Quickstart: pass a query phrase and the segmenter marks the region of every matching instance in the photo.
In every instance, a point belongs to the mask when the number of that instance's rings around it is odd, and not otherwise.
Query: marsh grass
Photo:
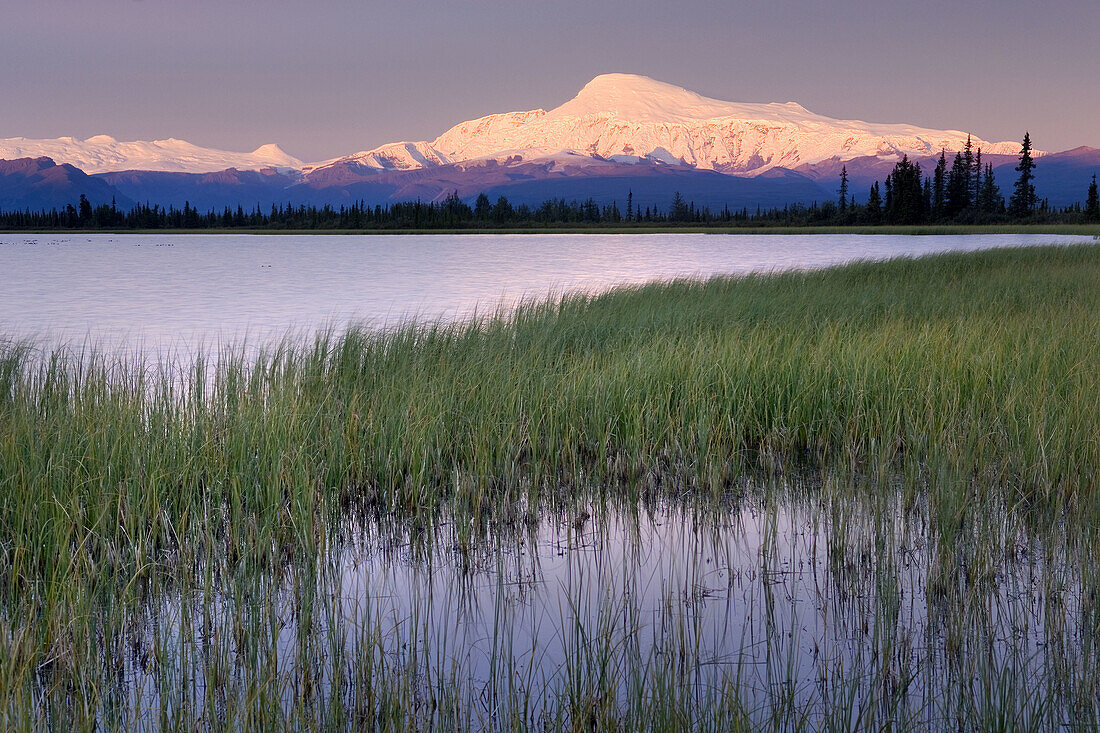
[[[1100,440],[1100,247],[1081,246],[988,251],[766,276],[662,283],[534,304],[472,323],[321,334],[311,341],[289,340],[252,357],[231,349],[189,361],[154,362],[9,342],[0,347],[0,722],[15,729],[131,726],[137,721],[166,728],[395,728],[426,723],[442,728],[682,728],[685,723],[722,730],[760,726],[846,729],[871,721],[927,725],[927,709],[907,703],[910,690],[939,691],[938,666],[883,665],[882,656],[904,647],[895,622],[912,590],[900,591],[896,568],[908,539],[895,533],[890,516],[919,515],[928,559],[922,601],[943,634],[929,636],[926,659],[955,658],[958,696],[942,724],[1010,729],[1097,721],[1096,655]],[[769,502],[767,484],[805,473],[826,479],[802,483],[828,514],[828,573],[847,595],[876,599],[859,624],[882,640],[871,657],[847,659],[822,680],[832,711],[825,718],[797,685],[796,637],[769,652],[766,703],[751,703],[741,674],[746,656],[711,679],[683,612],[661,616],[685,646],[666,658],[630,645],[629,603],[609,594],[592,626],[574,627],[560,675],[547,680],[548,698],[532,676],[494,675],[494,687],[471,691],[460,678],[463,667],[432,657],[440,640],[419,638],[430,601],[394,625],[370,611],[347,619],[333,601],[329,563],[346,541],[347,525],[384,527],[407,561],[430,564],[437,555],[472,573],[498,564],[500,543],[557,515],[567,535],[604,516],[672,502],[715,525],[743,498]],[[1040,695],[1027,685],[1028,661],[976,646],[1007,563],[1036,559],[1033,570],[1045,585],[1040,618],[1053,639],[1072,639]],[[133,688],[109,684],[112,673],[150,668],[156,711],[135,715]],[[502,616],[497,671],[516,663]],[[862,493],[830,491],[830,476],[850,476]],[[401,653],[382,652],[396,635],[405,635]]]

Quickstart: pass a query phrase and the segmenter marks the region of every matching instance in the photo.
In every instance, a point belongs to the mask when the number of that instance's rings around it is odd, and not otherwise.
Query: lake
[[[861,259],[879,259],[988,248],[1091,241],[1091,237],[1019,234],[930,236],[836,235],[589,234],[328,236],[311,235],[143,234],[5,234],[0,234],[0,334],[49,341],[92,342],[105,348],[143,346],[159,351],[246,340],[261,343],[293,333],[358,322],[374,326],[393,325],[414,318],[428,320],[464,318],[521,300],[580,290],[592,291],[662,279],[755,273],[798,268],[820,268]]]
[[[916,441],[860,428],[881,406],[935,422],[951,417],[964,426],[926,433],[969,451],[1030,434],[1020,370],[1006,354],[1046,369],[1036,381],[1056,393],[1040,412],[1053,423],[1040,460],[1068,433],[1069,452],[1088,453],[1063,416],[1094,404],[1073,385],[1094,361],[1086,329],[1041,350],[1000,333],[985,371],[937,370],[954,359],[957,313],[987,315],[978,343],[1006,317],[981,296],[988,278],[980,272],[962,288],[973,304],[929,324],[911,315],[925,330],[862,324],[826,346],[767,362],[761,341],[717,366],[691,352],[665,372],[628,357],[551,348],[544,379],[556,378],[554,359],[582,366],[543,393],[537,370],[488,350],[501,381],[477,380],[448,345],[414,370],[388,370],[380,354],[313,373],[272,364],[268,386],[231,379],[204,393],[202,373],[179,372],[184,389],[158,391],[109,364],[102,382],[39,363],[0,396],[0,449],[0,518],[0,659],[8,652],[22,708],[61,726],[82,715],[104,728],[213,727],[511,729],[592,729],[602,719],[651,720],[654,729],[884,729],[1089,728],[1100,721],[1100,552],[1093,536],[1066,518],[1076,506],[1064,479],[1031,484],[996,463],[981,474],[926,460],[904,461]],[[551,295],[663,280],[827,267],[847,262],[1002,247],[1090,242],[1093,238],[1043,235],[505,235],[371,236],[2,234],[0,238],[0,336],[177,353],[244,340],[253,345],[326,327],[464,319]],[[837,413],[854,436],[826,462],[804,461],[739,436],[774,373],[783,399],[803,391],[826,403],[822,434]],[[733,445],[720,467],[774,463],[771,469],[693,474],[712,435]],[[900,359],[887,341],[900,332],[939,346],[948,356]],[[737,331],[685,332],[669,346],[702,349]],[[580,436],[572,428],[617,398],[620,411]],[[420,396],[411,388],[457,363],[455,381]],[[966,410],[938,398],[927,386],[960,382]],[[586,459],[567,473],[550,459],[568,450]],[[667,436],[627,455],[630,433]],[[776,423],[811,419],[776,400]],[[756,357],[761,378],[737,382],[735,372]],[[859,450],[866,435],[887,446],[881,460]],[[1001,288],[1031,304],[1014,271]],[[915,394],[912,401],[874,392],[879,382]],[[1009,333],[1050,337],[1047,320]],[[940,271],[915,292],[939,299]],[[980,411],[978,440],[964,429],[967,411]],[[1082,311],[1093,281],[1086,276],[1072,304]],[[533,449],[545,451],[553,470],[534,471]],[[1040,299],[1024,313],[1058,315]],[[791,309],[796,326],[817,309]],[[39,656],[23,651],[26,638],[39,640]],[[440,441],[424,451],[416,430]],[[1066,476],[1089,472],[1053,462]]]

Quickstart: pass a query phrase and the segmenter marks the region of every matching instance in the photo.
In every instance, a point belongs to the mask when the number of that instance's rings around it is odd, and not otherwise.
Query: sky
[[[724,100],[743,102],[797,101],[814,112],[834,117],[966,130],[990,141],[1019,140],[1027,128],[1039,150],[1058,151],[1085,144],[1100,147],[1100,57],[1095,36],[1100,21],[1098,0],[910,0],[777,0],[636,2],[485,0],[350,2],[323,0],[0,0],[0,137],[113,136],[121,140],[179,138],[207,147],[245,152],[272,141],[308,163],[397,141],[431,139],[458,122],[496,112],[554,107],[568,100],[592,77],[609,71],[642,74]]]

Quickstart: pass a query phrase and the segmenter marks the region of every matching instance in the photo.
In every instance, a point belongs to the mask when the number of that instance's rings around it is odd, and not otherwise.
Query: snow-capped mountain
[[[0,168],[0,210],[62,206],[83,192],[95,203],[138,201],[210,209],[296,204],[341,205],[359,201],[374,205],[403,201],[441,201],[454,193],[471,202],[481,193],[536,207],[550,198],[592,199],[603,205],[631,198],[636,206],[666,206],[676,192],[702,207],[740,209],[834,200],[842,166],[847,168],[850,190],[857,195],[888,176],[896,161],[906,154],[929,174],[941,149],[951,156],[967,144],[967,132],[835,119],[816,114],[795,103],[737,103],[708,98],[676,86],[633,74],[606,74],[591,80],[574,98],[555,108],[495,114],[458,124],[432,141],[398,142],[309,165],[268,144],[248,154],[202,148],[180,140],[121,142],[103,135],[83,140],[0,139],[0,160],[9,159],[12,165]],[[1077,202],[1098,165],[1095,150],[1083,149],[1044,155],[1037,181],[1038,194],[1058,206]],[[995,169],[1003,190],[1012,178],[1019,150],[1018,142],[990,142],[971,135],[971,143]]]
[[[14,159],[47,157],[60,164],[70,164],[89,174],[129,170],[140,170],[203,173],[235,168],[242,170],[257,170],[270,167],[300,169],[303,165],[302,161],[287,154],[274,144],[263,145],[250,153],[237,153],[196,146],[186,141],[171,138],[164,140],[123,142],[106,135],[99,135],[84,140],[68,137],[53,139],[31,139],[19,137],[0,139],[0,159]]]
[[[313,171],[330,167],[335,163],[355,164],[366,169],[375,169],[380,171],[411,170],[448,164],[454,161],[443,156],[426,142],[399,142],[387,144],[371,150],[363,151],[350,155],[328,160],[303,167],[302,172],[307,174]]]
[[[792,169],[836,159],[926,157],[943,150],[958,151],[966,144],[967,132],[929,129],[903,124],[883,124],[830,118],[810,112],[795,102],[760,104],[727,102],[708,98],[682,88],[641,76],[626,74],[607,74],[595,77],[573,99],[554,109],[495,114],[458,124],[431,142],[397,143],[309,166],[307,173],[338,164],[355,163],[380,170],[408,170],[478,159],[534,159],[566,152],[622,162],[654,161],[743,176],[755,176],[777,167]],[[988,142],[974,136],[971,144],[990,154],[1015,154],[1020,150],[1017,142]]]
[[[636,75],[615,73],[597,76],[572,99],[556,108],[495,114],[460,123],[432,141],[397,142],[307,166],[272,143],[245,154],[200,147],[179,139],[123,142],[103,134],[83,140],[72,138],[42,139],[0,138],[0,159],[49,157],[57,163],[73,165],[90,174],[134,170],[204,173],[226,170],[295,169],[308,176],[319,174],[331,179],[337,168],[355,175],[432,168],[481,159],[516,162],[577,155],[600,161],[664,163],[742,176],[755,176],[776,168],[805,169],[821,163],[865,159],[895,160],[904,154],[920,159],[965,146],[967,132],[834,119],[810,112],[797,103],[735,103],[708,98],[674,85]],[[988,154],[1018,154],[1017,142],[988,142],[975,136],[971,142]]]

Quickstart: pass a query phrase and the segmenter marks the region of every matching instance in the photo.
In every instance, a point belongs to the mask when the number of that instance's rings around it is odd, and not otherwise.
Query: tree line
[[[846,168],[842,168],[838,205],[838,216],[844,223],[888,224],[907,225],[949,223],[966,224],[1025,222],[1039,218],[1049,221],[1054,215],[1063,220],[1081,212],[1079,205],[1054,212],[1047,202],[1037,199],[1034,182],[1036,165],[1032,157],[1032,147],[1029,133],[1025,133],[1016,170],[1019,175],[1007,204],[996,181],[992,163],[982,164],[982,149],[975,150],[969,135],[963,150],[957,152],[948,168],[946,151],[942,151],[931,175],[923,175],[920,165],[903,156],[880,187],[878,181],[871,185],[866,204],[861,207],[847,197],[848,182]],[[1082,219],[1100,219],[1100,212],[1090,211],[1086,208]]]
[[[850,194],[847,168],[842,168],[837,201],[779,207],[717,211],[696,205],[676,192],[667,208],[635,205],[632,192],[626,193],[624,210],[615,202],[601,206],[592,197],[582,202],[551,198],[536,207],[512,204],[502,195],[494,203],[482,192],[471,207],[453,192],[441,202],[405,202],[372,206],[360,201],[344,206],[274,205],[268,210],[227,207],[201,212],[187,201],[182,209],[142,204],[125,211],[114,204],[93,206],[85,196],[61,210],[0,212],[0,228],[11,230],[88,229],[120,230],[193,229],[348,230],[428,230],[544,227],[682,225],[734,227],[1034,223],[1100,223],[1100,199],[1094,174],[1084,203],[1056,209],[1037,197],[1030,135],[1025,133],[1012,191],[1007,201],[1002,194],[990,162],[983,165],[981,148],[974,150],[970,138],[949,164],[944,150],[930,175],[923,174],[920,164],[904,156],[881,183],[873,182],[863,203]]]

